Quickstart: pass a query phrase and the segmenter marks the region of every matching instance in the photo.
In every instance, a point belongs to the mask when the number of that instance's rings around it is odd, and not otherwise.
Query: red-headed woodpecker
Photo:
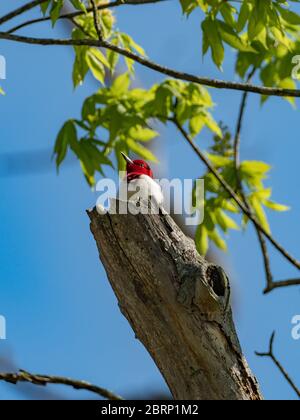
[[[141,201],[148,202],[151,198],[151,207],[157,210],[162,207],[163,199],[163,194],[160,185],[154,181],[153,173],[148,163],[143,160],[132,160],[122,152],[122,155],[126,162],[126,175],[122,181],[119,188],[118,198],[123,201],[132,201],[137,203]],[[108,211],[99,202],[96,207],[99,214],[104,214]]]
[[[160,207],[163,202],[163,196],[160,185],[154,181],[153,173],[148,163],[143,160],[132,160],[126,155],[122,151],[122,154],[127,163],[126,168],[126,177],[122,182],[120,188],[120,192],[119,194],[120,198],[127,196],[127,200],[134,201],[142,200],[147,201],[151,198],[156,206]]]

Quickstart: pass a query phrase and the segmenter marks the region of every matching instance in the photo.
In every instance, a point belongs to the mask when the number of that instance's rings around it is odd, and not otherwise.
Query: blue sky
[[[95,90],[95,83],[91,80],[74,92],[71,79],[73,51],[65,47],[46,47],[22,45],[1,41],[0,52],[7,60],[7,79],[2,83],[7,95],[0,98],[1,126],[0,161],[0,251],[1,278],[0,313],[7,318],[7,341],[0,341],[0,357],[10,357],[15,366],[34,372],[62,375],[85,379],[114,390],[125,397],[166,390],[163,380],[147,352],[137,340],[120,312],[99,260],[85,211],[94,204],[96,197],[86,184],[77,163],[64,167],[58,177],[51,159],[51,151],[57,132],[65,120],[79,115],[83,99]],[[259,380],[264,396],[268,399],[294,399],[295,395],[271,363],[254,355],[254,350],[266,350],[271,331],[277,329],[276,352],[288,371],[300,384],[300,343],[291,339],[291,318],[300,312],[300,288],[278,290],[267,296],[263,296],[264,274],[255,234],[251,228],[245,233],[233,233],[229,240],[229,253],[221,256],[231,275],[236,300],[235,317],[240,340],[249,364]],[[261,108],[258,96],[251,95],[243,133],[242,158],[268,161],[273,167],[270,180],[275,199],[293,207],[289,213],[269,214],[273,233],[293,254],[300,255],[299,239],[299,149],[298,132],[299,110],[294,110],[282,99],[274,98]],[[154,61],[196,74],[229,79],[233,78],[233,52],[228,51],[223,74],[215,69],[208,56],[203,62],[201,55],[201,37],[198,13],[193,14],[189,20],[183,19],[177,0],[162,4],[117,9],[118,26],[145,47],[148,54]],[[194,178],[203,172],[203,167],[172,127],[162,130],[163,158],[170,177]],[[41,151],[45,170],[20,176],[7,176],[4,163],[8,153]],[[241,93],[212,89],[211,93],[216,104],[214,116],[234,129]],[[32,387],[0,384],[0,399],[31,398]],[[279,279],[297,275],[284,259],[270,247],[274,276]],[[162,75],[137,66],[138,81],[145,87],[164,79]],[[55,36],[49,24],[42,24],[22,31],[24,35]],[[52,387],[50,391],[64,398],[86,398],[89,394]],[[8,4],[0,6],[1,15],[23,2],[12,0]],[[67,37],[66,28],[60,22],[54,31],[57,37]],[[42,399],[48,394],[42,389],[38,394]],[[206,143],[209,134],[204,132],[202,142]],[[36,162],[40,161],[40,153],[36,153]]]

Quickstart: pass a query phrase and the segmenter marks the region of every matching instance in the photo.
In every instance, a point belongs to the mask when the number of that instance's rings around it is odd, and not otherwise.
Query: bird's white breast
[[[161,188],[159,184],[147,175],[142,175],[128,183],[126,179],[121,182],[119,193],[119,199],[126,201],[136,201],[140,199],[143,200],[148,200],[151,196],[155,202],[159,206],[161,206],[163,202],[163,196]]]

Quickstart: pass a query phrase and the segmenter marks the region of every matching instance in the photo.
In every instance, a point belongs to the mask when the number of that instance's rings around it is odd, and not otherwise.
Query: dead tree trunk
[[[132,327],[137,337],[144,345],[151,355],[166,381],[175,399],[214,400],[257,400],[262,399],[256,379],[252,374],[242,353],[233,323],[231,310],[229,304],[229,289],[228,280],[223,270],[219,267],[209,263],[197,253],[193,241],[185,236],[170,216],[163,214],[156,215],[108,214],[100,216],[95,209],[88,212],[91,222],[91,229],[97,244],[101,260],[105,268],[112,287],[118,299],[120,308]],[[123,207],[129,203],[115,202]]]

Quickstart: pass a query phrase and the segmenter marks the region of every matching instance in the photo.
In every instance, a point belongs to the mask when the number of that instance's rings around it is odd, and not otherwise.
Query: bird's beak
[[[121,152],[122,155],[126,162],[130,164],[135,164],[133,162],[125,153]]]

